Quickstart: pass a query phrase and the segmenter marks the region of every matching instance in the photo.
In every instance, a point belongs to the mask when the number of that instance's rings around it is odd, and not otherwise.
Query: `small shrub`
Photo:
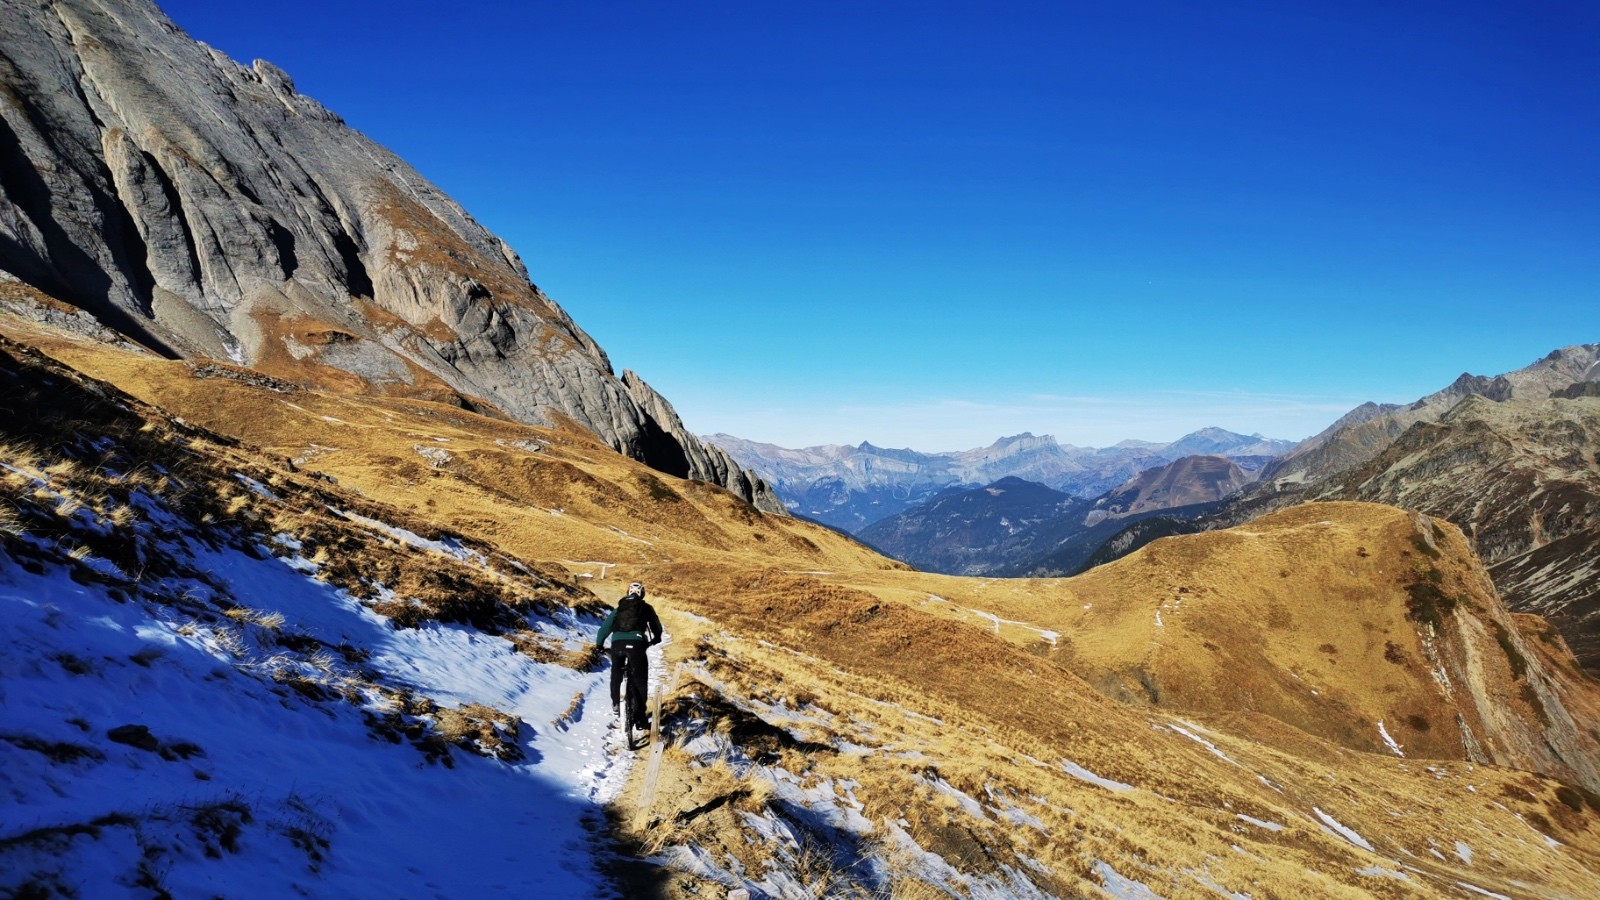
[[[70,674],[80,676],[89,674],[94,671],[91,661],[64,651],[51,656],[50,658]]]
[[[1556,791],[1556,798],[1563,804],[1575,812],[1581,812],[1584,806],[1584,797],[1576,788],[1561,784]]]
[[[239,839],[243,832],[243,826],[254,820],[249,807],[239,800],[231,800],[193,810],[191,821],[204,842],[204,854],[210,858],[220,858],[222,852],[239,853]]]
[[[1442,627],[1444,617],[1452,614],[1458,604],[1458,599],[1442,590],[1437,584],[1426,580],[1419,580],[1407,586],[1407,618],[1413,621],[1425,624],[1436,630]]]
[[[520,720],[508,714],[480,704],[469,704],[456,710],[440,710],[437,715],[439,736],[452,744],[479,755],[508,762],[517,762],[525,756],[520,744]]]
[[[15,506],[8,504],[0,504],[0,531],[14,536],[21,537],[27,533],[27,528],[21,515]]]
[[[253,624],[271,631],[276,631],[284,625],[286,620],[282,613],[276,612],[265,612],[245,607],[235,607],[224,611],[224,615],[233,620],[242,624]]]
[[[679,494],[653,475],[646,473],[639,477],[651,499],[663,502],[678,502],[682,499]]]
[[[69,764],[84,760],[99,762],[105,759],[104,754],[96,748],[65,742],[56,742],[23,735],[2,735],[0,740],[22,749],[41,754],[56,763]]]

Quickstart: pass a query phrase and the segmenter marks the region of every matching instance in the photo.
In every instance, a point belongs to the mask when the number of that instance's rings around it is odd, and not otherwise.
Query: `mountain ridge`
[[[1475,395],[1495,400],[1520,399],[1545,399],[1576,384],[1600,379],[1600,344],[1577,344],[1557,349],[1520,369],[1490,377],[1464,373],[1449,385],[1406,405],[1365,403],[1352,410],[1322,432],[1308,439],[1264,468],[1261,478],[1262,484],[1283,487],[1304,482],[1314,482],[1363,463],[1381,452],[1409,427],[1419,422],[1435,422],[1464,398]]]
[[[279,377],[362,394],[420,396],[546,425],[562,415],[601,435],[611,446],[668,472],[723,484],[769,512],[783,509],[765,486],[701,445],[656,393],[616,377],[606,353],[558,305],[535,286],[518,254],[409,165],[297,90],[288,74],[262,59],[247,67],[190,38],[153,4],[140,0],[61,0],[47,4],[8,4],[0,52],[0,207],[0,273],[88,312],[101,323],[165,355],[231,361]]]
[[[1592,413],[1600,377],[1600,343],[1558,348],[1522,370],[1493,377],[1463,375],[1449,385],[1408,404],[1364,404],[1263,471],[1262,477],[1213,514],[1182,522],[1154,518],[1128,525],[1089,560],[1100,565],[1167,535],[1230,527],[1311,498],[1378,501],[1400,505],[1449,521],[1465,533],[1488,564],[1488,571],[1513,612],[1546,614],[1586,668],[1600,669],[1600,597],[1594,590],[1594,548],[1600,544],[1594,525],[1600,494],[1595,455],[1600,449],[1600,430]]]
[[[989,446],[962,451],[928,453],[907,449],[882,449],[866,441],[856,445],[821,445],[794,450],[719,433],[701,437],[705,443],[722,448],[741,465],[762,477],[792,512],[852,533],[932,499],[939,491],[955,487],[977,487],[1013,476],[1090,500],[1150,469],[1168,464],[1198,448],[1225,453],[1250,470],[1294,446],[1292,442],[1234,433],[1218,428],[1205,428],[1165,444],[1130,440],[1105,448],[1059,444],[1053,436],[1027,432],[999,438]]]

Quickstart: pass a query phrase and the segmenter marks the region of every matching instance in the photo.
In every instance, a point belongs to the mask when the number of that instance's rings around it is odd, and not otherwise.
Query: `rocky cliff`
[[[667,472],[725,485],[767,511],[783,510],[765,487],[685,430],[665,400],[639,382],[619,380],[601,348],[533,283],[517,255],[411,167],[297,90],[287,73],[259,59],[249,68],[190,38],[145,0],[4,1],[5,29],[0,35],[0,273],[91,313],[97,321],[167,356],[228,360],[283,378],[348,392],[426,397],[542,425],[569,419],[624,452]]]

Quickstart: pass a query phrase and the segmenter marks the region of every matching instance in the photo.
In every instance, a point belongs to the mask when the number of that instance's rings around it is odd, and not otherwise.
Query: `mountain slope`
[[[1490,566],[1490,572],[1510,610],[1548,615],[1585,666],[1594,670],[1600,657],[1593,564],[1600,537],[1594,530],[1597,456],[1600,446],[1592,406],[1600,368],[1600,345],[1580,345],[1555,351],[1528,368],[1493,378],[1463,376],[1455,384],[1403,408],[1366,404],[1267,469],[1263,478],[1214,513],[1184,522],[1148,521],[1131,525],[1093,555],[1097,565],[1138,549],[1160,534],[1231,527],[1308,498],[1372,500],[1404,506],[1446,519],[1461,528]]]
[[[0,272],[92,314],[101,323],[167,355],[232,361],[278,377],[356,394],[416,396],[544,424],[566,417],[601,436],[608,444],[667,473],[722,483],[772,512],[782,508],[766,489],[700,443],[643,381],[616,379],[605,353],[552,301],[533,285],[520,258],[411,167],[296,90],[288,75],[262,60],[247,68],[192,40],[146,0],[61,0],[49,3],[8,3],[0,53]]]
[[[1147,512],[1219,501],[1254,480],[1229,458],[1215,455],[1184,456],[1167,465],[1148,470],[1114,489],[1096,501],[1095,509],[1111,516],[1124,516],[1131,513]]]
[[[1600,401],[1594,398],[1504,401],[1470,397],[1453,407],[1438,423],[1415,425],[1372,462],[1334,479],[1319,492],[1323,496],[1377,501],[1426,511],[1466,529],[1511,609],[1543,615],[1559,628],[1580,660],[1592,669],[1600,665],[1600,571],[1596,571],[1600,534]]]
[[[1593,790],[1600,785],[1600,739],[1590,722],[1600,685],[1584,675],[1548,627],[1530,633],[1506,610],[1463,534],[1444,522],[1376,504],[1307,503],[1254,520],[1244,527],[1159,539],[1136,553],[1034,594],[999,583],[944,582],[936,590],[943,603],[984,612],[981,618],[1029,624],[1015,632],[1054,661],[1125,703],[1216,715],[1252,712],[1352,749],[1386,753],[1385,732],[1410,755],[1484,762],[1549,772]],[[1547,667],[1534,643],[1544,644],[1563,661]],[[881,580],[896,583],[905,576],[885,574]],[[1254,729],[1247,718],[1234,727]]]
[[[318,565],[328,584],[295,573],[310,594],[277,580],[244,596],[245,638],[290,676],[313,681],[318,647],[300,633],[355,620],[381,644],[366,663],[320,663],[380,682],[402,656],[415,693],[436,703],[397,706],[400,746],[365,739],[359,710],[341,700],[312,700],[286,679],[281,696],[238,675],[199,679],[189,634],[163,611],[207,612],[156,572],[135,604],[86,588],[70,604],[7,617],[28,635],[3,652],[7,673],[26,672],[31,690],[6,690],[0,772],[18,773],[29,824],[0,831],[0,888],[38,892],[42,870],[86,895],[122,891],[139,877],[173,889],[237,883],[240,872],[314,894],[342,892],[356,875],[406,877],[394,850],[427,856],[412,866],[443,895],[526,896],[523,879],[563,853],[563,877],[588,877],[587,859],[604,867],[603,880],[567,894],[687,897],[739,886],[770,895],[1067,896],[1271,892],[1286,896],[1458,896],[1469,888],[1513,895],[1586,896],[1600,891],[1600,801],[1545,775],[1460,761],[1402,759],[1331,742],[1263,715],[1211,714],[1106,697],[1067,664],[1082,579],[997,581],[913,573],[811,523],[763,514],[724,490],[651,472],[576,428],[528,427],[421,400],[350,398],[270,379],[236,367],[175,362],[0,317],[0,330],[115,384],[91,382],[33,351],[6,351],[38,368],[23,391],[9,372],[4,440],[38,441],[51,456],[28,461],[63,498],[14,497],[28,508],[28,553],[87,573],[141,546],[115,523],[125,490],[172,475],[177,520],[152,517],[194,554],[260,528],[261,566]],[[579,590],[575,624],[516,599],[559,603],[573,580],[609,600],[632,577],[647,582],[672,636],[660,661],[664,753],[657,781],[596,737],[610,714],[593,693],[553,702],[604,675],[517,655],[509,636],[532,632],[532,651],[560,660],[581,649],[592,620]],[[245,798],[253,823],[211,800],[262,775],[240,748],[281,746],[267,728],[320,748],[325,734],[368,766],[359,796],[301,796],[318,818],[299,815],[277,776]],[[217,711],[251,710],[226,740],[195,731],[198,713],[149,721],[157,755],[102,740],[118,717],[77,703],[166,677]],[[1382,609],[1404,598],[1377,569],[1416,549],[1410,519],[1391,509],[1368,522],[1337,504],[1320,513],[1372,554],[1347,584]],[[448,712],[472,701],[499,708],[515,726],[523,761],[457,755],[454,771],[425,763]],[[167,770],[198,786],[131,825],[34,811],[88,809],[58,798],[99,797],[113,812],[130,784],[177,789]],[[1264,539],[1306,570],[1288,589],[1333,579],[1346,560],[1319,552],[1326,528],[1280,521]],[[1351,617],[1315,614],[1318,595],[1286,590],[1298,644],[1332,643],[1354,663]],[[531,771],[588,753],[625,783],[606,810],[587,779],[561,797]],[[1568,711],[1586,695],[1560,645],[1509,635]],[[1383,703],[1438,703],[1429,683],[1410,679],[1330,702],[1336,725]],[[127,629],[92,675],[69,676],[61,663],[102,614]],[[1258,580],[1272,593],[1281,582],[1226,547],[1203,555],[1229,595]],[[348,773],[328,753],[282,754],[277,763],[311,786]],[[1146,617],[1156,596],[1128,582],[1086,610]],[[1128,564],[1141,576],[1196,586],[1186,554]],[[492,825],[434,839],[434,797]],[[1234,617],[1235,636],[1286,639],[1260,614]],[[453,623],[427,621],[478,594],[504,597]],[[209,435],[119,393],[118,387],[227,434]],[[154,760],[187,739],[207,752],[182,764]],[[1442,541],[1442,584],[1454,588],[1458,547]],[[1525,722],[1515,697],[1486,742]],[[137,782],[102,783],[130,760],[147,761]],[[106,753],[104,764],[67,759],[68,743]],[[112,433],[96,410],[141,417]],[[1499,645],[1491,632],[1476,660],[1491,671]],[[72,402],[29,396],[84,384]],[[1487,679],[1466,678],[1455,702],[1468,702]],[[530,843],[528,826],[574,839]],[[379,852],[389,820],[407,836]],[[387,814],[335,816],[334,802]],[[17,571],[8,537],[0,581]],[[640,844],[615,856],[609,837]],[[524,587],[496,596],[501,575]],[[337,649],[340,632],[310,631]]]
[[[507,556],[499,547],[456,534],[186,424],[6,341],[0,343],[0,374],[8,400],[0,412],[0,604],[8,638],[0,652],[0,775],[6,810],[0,830],[0,891],[9,896],[413,895],[421,882],[443,892],[591,896],[605,885],[598,868],[611,850],[585,822],[590,798],[616,796],[627,773],[612,763],[603,719],[572,720],[571,705],[605,705],[605,676],[585,648],[605,606],[557,565]],[[453,816],[504,827],[437,828]],[[563,742],[549,740],[565,715]]]
[[[1582,382],[1600,381],[1600,344],[1583,344],[1559,349],[1522,369],[1489,378],[1465,373],[1447,387],[1405,406],[1366,404],[1350,412],[1332,426],[1268,465],[1261,474],[1262,484],[1280,487],[1317,481],[1364,463],[1383,451],[1408,428],[1420,422],[1437,422],[1449,409],[1472,395],[1494,400],[1525,399],[1542,400]]]

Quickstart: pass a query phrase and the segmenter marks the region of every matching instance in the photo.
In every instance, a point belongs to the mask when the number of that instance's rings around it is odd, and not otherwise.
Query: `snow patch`
[[[1123,876],[1107,863],[1097,860],[1092,868],[1093,872],[1101,878],[1101,886],[1109,895],[1117,900],[1161,900],[1160,896],[1143,883]]]
[[[1122,792],[1135,790],[1134,786],[1100,776],[1067,759],[1063,759],[1061,766],[1062,770],[1072,777],[1085,782],[1116,792]]]
[[[1239,766],[1237,762],[1233,760],[1209,741],[1180,725],[1170,722],[1167,726],[1174,731],[1202,745],[1214,755],[1232,765]],[[1185,722],[1189,727],[1198,729],[1198,726]]]
[[[1237,818],[1248,823],[1272,832],[1279,832],[1284,830],[1286,826],[1274,822],[1258,819],[1245,814],[1237,814]]]
[[[1334,818],[1317,807],[1313,807],[1313,811],[1325,826],[1324,831],[1344,839],[1354,845],[1370,852],[1376,852],[1371,844],[1355,831],[1340,823]]]
[[[1387,731],[1383,720],[1377,721],[1377,727],[1384,742],[1393,753],[1398,757],[1404,757],[1405,755],[1402,748]]]
[[[1405,882],[1410,882],[1411,878],[1402,871],[1389,869],[1379,866],[1373,866],[1355,870],[1357,874],[1372,877],[1382,877]]]

